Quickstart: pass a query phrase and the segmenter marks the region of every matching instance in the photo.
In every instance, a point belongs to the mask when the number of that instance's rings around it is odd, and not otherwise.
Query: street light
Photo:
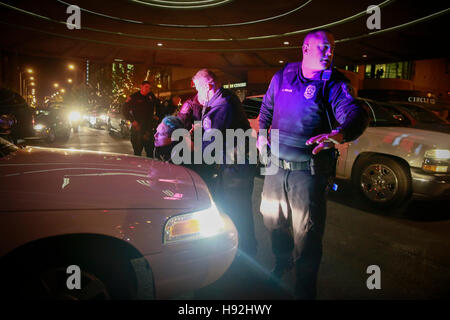
[[[67,81],[68,83],[72,83],[73,81],[70,77]]]
[[[72,64],[69,64],[68,67],[70,70],[74,70],[75,68],[76,67]]]
[[[54,83],[54,87],[57,88],[59,87],[59,84],[58,83]]]
[[[33,69],[29,68],[20,68],[19,71],[19,75],[20,87],[19,85],[20,95],[24,98],[27,103],[29,103],[28,83],[27,82],[26,73],[31,74],[34,72]],[[33,76],[28,79],[30,80],[34,80]]]

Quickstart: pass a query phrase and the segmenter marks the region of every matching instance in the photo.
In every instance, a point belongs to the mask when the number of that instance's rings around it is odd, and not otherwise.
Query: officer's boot
[[[271,232],[272,250],[275,256],[275,268],[272,270],[271,275],[276,278],[281,279],[284,274],[290,270],[293,266],[292,254],[293,246],[293,242],[288,230],[284,229],[276,229]]]
[[[318,270],[320,261],[309,261],[306,259],[298,259],[295,263],[295,277],[294,298],[300,300],[312,300],[316,299],[316,290]]]

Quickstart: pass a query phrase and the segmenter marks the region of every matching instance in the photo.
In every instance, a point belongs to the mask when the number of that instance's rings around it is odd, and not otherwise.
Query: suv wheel
[[[402,205],[410,198],[411,190],[411,184],[408,172],[400,163],[395,160],[388,157],[380,156],[373,156],[357,164],[354,176],[353,181],[366,201],[377,207],[383,208],[396,207]]]

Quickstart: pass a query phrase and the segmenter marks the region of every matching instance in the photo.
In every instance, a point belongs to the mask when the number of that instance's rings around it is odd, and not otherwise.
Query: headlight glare
[[[210,208],[204,210],[172,217],[167,222],[164,229],[164,243],[199,239],[213,236],[219,234],[224,228],[224,222],[219,212],[214,203],[213,202]]]
[[[450,159],[450,150],[442,149],[432,149],[434,150],[429,150],[425,152],[425,158],[439,159],[446,160]]]
[[[70,121],[76,121],[80,120],[81,116],[81,114],[79,112],[75,111],[74,111],[70,113],[69,116]]]
[[[34,130],[38,131],[42,131],[45,127],[45,126],[41,124],[37,124],[33,126]]]
[[[433,149],[425,152],[424,156],[424,160],[421,168],[425,171],[439,173],[445,173],[449,172],[450,162],[450,150],[442,149]]]

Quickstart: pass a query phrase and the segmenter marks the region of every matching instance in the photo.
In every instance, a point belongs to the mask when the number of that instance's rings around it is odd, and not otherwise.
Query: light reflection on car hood
[[[113,209],[148,209],[189,208],[198,205],[197,193],[190,173],[185,168],[149,159],[121,154],[105,153],[64,149],[28,147],[16,152],[0,160],[0,198],[2,211],[42,210]]]

